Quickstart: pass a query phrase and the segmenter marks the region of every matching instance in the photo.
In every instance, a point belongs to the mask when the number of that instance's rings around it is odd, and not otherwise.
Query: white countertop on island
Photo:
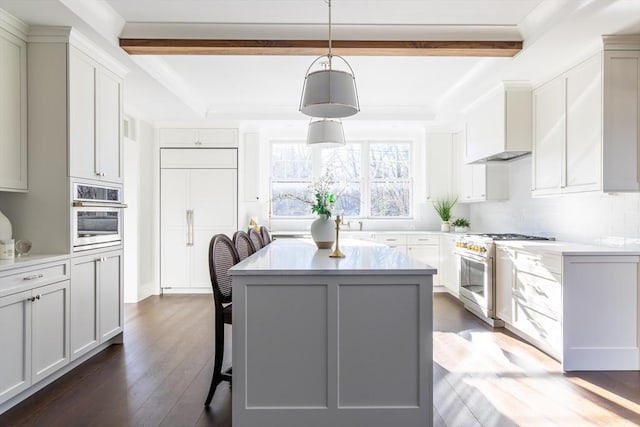
[[[230,275],[270,275],[295,274],[299,275],[336,274],[361,274],[394,275],[419,274],[432,275],[437,273],[436,268],[429,266],[384,245],[373,242],[350,239],[340,240],[340,250],[345,254],[345,258],[329,258],[334,249],[317,249],[312,239],[278,239],[230,269]]]

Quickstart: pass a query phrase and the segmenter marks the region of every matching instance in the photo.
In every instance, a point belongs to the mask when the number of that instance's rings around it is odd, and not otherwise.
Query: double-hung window
[[[313,182],[327,172],[332,176],[334,183],[333,190],[338,196],[333,212],[349,217],[372,218],[412,218],[412,182],[410,178],[412,146],[412,141],[378,141],[362,140],[349,143],[342,147],[318,150],[310,150],[303,141],[271,143],[271,206],[272,216],[278,218],[299,218],[311,216],[309,206],[292,196],[308,197]]]

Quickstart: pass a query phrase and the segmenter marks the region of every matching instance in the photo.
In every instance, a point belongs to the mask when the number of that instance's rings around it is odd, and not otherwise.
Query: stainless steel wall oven
[[[126,206],[122,201],[122,188],[80,183],[73,183],[72,229],[73,237],[73,251],[80,251],[118,245],[122,244],[123,224],[123,210]]]

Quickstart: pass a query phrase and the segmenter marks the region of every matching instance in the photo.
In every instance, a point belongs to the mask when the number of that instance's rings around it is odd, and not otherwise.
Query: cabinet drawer
[[[11,293],[14,290],[19,291],[58,282],[69,278],[69,265],[68,261],[65,261],[56,263],[46,264],[36,267],[25,268],[13,271],[0,277],[0,296]]]
[[[516,265],[520,268],[525,269],[541,276],[551,278],[550,273],[554,273],[557,275],[562,275],[562,257],[559,255],[547,253],[534,253],[517,251],[515,259]]]
[[[430,245],[439,245],[440,241],[440,236],[438,235],[428,234],[430,235],[411,235],[407,236],[407,243],[409,246]]]
[[[519,303],[531,306],[551,317],[560,318],[561,308],[562,290],[559,277],[549,279],[532,274],[526,271],[516,270],[516,280],[514,281],[513,298]]]
[[[517,329],[535,340],[534,344],[541,345],[542,349],[549,352],[554,357],[559,358],[561,354],[562,340],[562,326],[560,320],[545,315],[534,308],[525,304],[521,304],[516,299],[514,310],[514,319],[513,326]]]
[[[407,244],[407,235],[396,235],[388,234],[380,235],[376,234],[374,238],[376,242],[382,243],[394,247],[401,246]]]

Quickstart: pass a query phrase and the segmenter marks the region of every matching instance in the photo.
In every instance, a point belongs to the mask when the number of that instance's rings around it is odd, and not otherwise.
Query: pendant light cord
[[[332,68],[332,34],[331,29],[332,21],[331,16],[332,18],[331,9],[331,0],[327,0],[328,6],[329,20],[328,18],[329,26],[329,52],[328,56],[329,62],[329,70],[333,69]]]

